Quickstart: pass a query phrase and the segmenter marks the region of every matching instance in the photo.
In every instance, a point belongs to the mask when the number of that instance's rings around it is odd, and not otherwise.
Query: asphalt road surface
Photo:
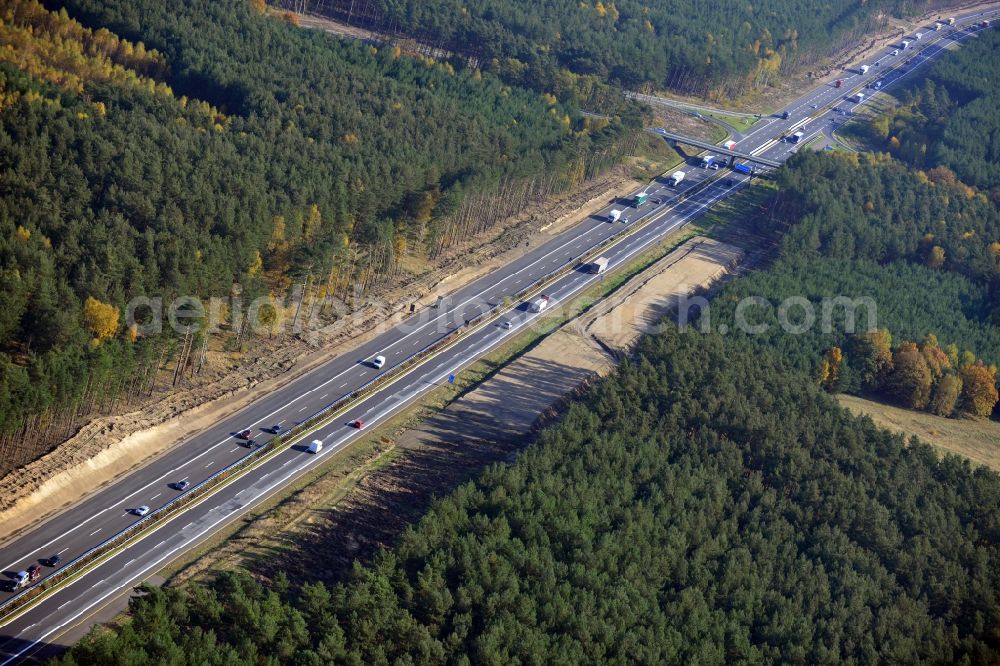
[[[0,579],[12,580],[16,573],[38,562],[47,574],[55,570],[43,563],[57,553],[65,563],[141,519],[132,511],[143,504],[155,510],[182,494],[173,485],[185,480],[193,485],[252,452],[237,434],[249,428],[258,444],[274,436],[262,430],[278,424],[285,429],[305,420],[497,304],[591,251],[596,245],[644,218],[652,223],[602,253],[614,269],[746,183],[746,176],[731,172],[683,202],[675,201],[678,194],[719,173],[689,164],[679,189],[658,180],[645,189],[651,200],[639,209],[614,203],[512,263],[468,285],[434,308],[427,308],[355,349],[304,375],[177,446],[139,469],[0,546]],[[0,666],[52,653],[57,637],[81,625],[108,603],[121,601],[134,586],[326,458],[350,444],[360,432],[350,424],[360,418],[369,427],[390,416],[532,322],[540,316],[519,303],[502,320],[472,332],[456,344],[377,391],[339,419],[314,431],[304,442],[288,448],[222,490],[159,525],[156,530],[0,627]],[[850,106],[843,98],[870,81],[884,79],[884,87],[940,53],[943,45],[972,33],[961,26],[983,19],[977,15],[963,17],[955,28],[925,32],[924,38],[899,55],[878,54],[867,74],[846,76],[842,89],[822,84],[788,106],[789,119],[774,116],[761,122],[738,143],[737,150],[782,160]],[[555,307],[568,304],[574,295],[602,277],[576,269],[544,289]],[[797,146],[776,138],[800,130],[806,135]],[[614,208],[625,211],[626,222],[608,222],[608,213]],[[312,438],[325,443],[318,455],[304,451]],[[386,357],[386,365],[378,370],[370,361],[378,354]],[[884,73],[908,59],[905,72]],[[13,592],[0,592],[0,603]]]

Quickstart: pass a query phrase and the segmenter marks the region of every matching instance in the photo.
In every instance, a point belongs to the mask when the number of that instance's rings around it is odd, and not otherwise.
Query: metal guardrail
[[[315,413],[283,434],[275,437],[187,490],[142,518],[66,563],[38,582],[24,589],[0,604],[0,624],[6,622],[10,616],[76,575],[83,573],[85,569],[155,524],[173,516],[240,471],[248,470],[277,453],[286,440],[291,441],[311,433],[334,417],[335,413],[362,399],[369,397],[373,389],[403,374],[428,357],[461,338],[475,328],[516,307],[506,308],[502,301],[479,316],[459,326],[412,354],[395,367],[367,382],[347,395]],[[646,227],[650,218],[659,211],[654,210],[643,214],[632,224],[569,260],[561,268],[509,297],[516,302],[521,302],[593,259],[610,246],[623,241]],[[671,209],[703,191],[719,178],[715,177],[704,180],[674,198]]]

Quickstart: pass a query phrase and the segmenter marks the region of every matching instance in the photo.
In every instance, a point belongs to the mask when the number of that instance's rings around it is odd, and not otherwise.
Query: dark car
[[[787,111],[783,111],[785,112],[782,112],[781,117],[783,119],[788,119],[790,115],[791,114]]]
[[[185,479],[172,484],[175,489],[179,491],[183,491],[187,489],[190,485],[189,481]]]
[[[46,565],[50,567],[55,567],[61,562],[62,558],[59,554],[54,554],[45,561]]]
[[[735,181],[732,179],[726,179],[723,184],[726,188],[731,188],[735,185]]]
[[[271,426],[271,427],[267,429],[270,433],[275,435],[279,434],[282,430],[282,426],[280,424],[276,424]]]

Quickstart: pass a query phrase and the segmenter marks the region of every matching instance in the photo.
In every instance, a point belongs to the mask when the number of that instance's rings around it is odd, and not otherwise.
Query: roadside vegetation
[[[1000,90],[996,84],[1000,74],[1000,31],[992,29],[980,33],[953,52],[946,54],[930,68],[925,77],[915,80],[894,95],[900,100],[894,108],[877,116],[871,123],[852,123],[852,131],[860,136],[872,149],[885,151],[919,169],[946,167],[965,183],[993,193],[990,197],[997,202],[1000,189]]]
[[[68,0],[44,7],[34,0],[13,0],[0,8],[0,142],[4,156],[0,169],[0,453],[5,470],[44,451],[45,434],[72,432],[86,415],[122,408],[124,400],[147,394],[159,368],[175,359],[178,369],[193,368],[205,341],[200,332],[190,340],[125,326],[125,304],[135,297],[227,296],[238,282],[245,303],[260,295],[274,295],[279,305],[263,312],[263,324],[276,320],[292,283],[306,284],[311,298],[350,298],[399,277],[405,266],[421,266],[467,236],[495,225],[528,200],[573,186],[618,163],[634,141],[638,117],[588,118],[570,104],[502,83],[496,76],[307,31],[264,13],[263,4],[237,0],[208,3],[115,2]],[[247,337],[225,328],[230,349]],[[140,308],[142,322],[155,314]]]
[[[829,393],[846,392],[893,401],[926,417],[967,417],[974,424],[991,417],[998,402],[996,365],[1000,360],[1000,214],[990,193],[959,178],[946,164],[920,171],[887,155],[798,152],[767,186],[751,189],[753,231],[779,246],[773,264],[721,288],[700,320],[683,332],[669,325],[645,340],[615,374],[598,382],[511,464],[496,464],[437,503],[391,547],[362,562],[337,584],[278,571],[267,577],[230,569],[205,582],[155,589],[131,601],[130,616],[115,627],[95,630],[56,662],[67,666],[113,663],[487,663],[543,662],[990,663],[1000,661],[1000,516],[1000,475],[851,415]],[[776,306],[789,297],[803,299],[821,317],[824,299],[868,299],[876,309],[859,308],[853,331],[841,306],[826,329],[820,319],[798,333],[779,323]],[[749,295],[771,304],[750,309],[747,323],[766,325],[765,333],[750,334],[739,325],[736,306]],[[793,325],[803,321],[795,306],[786,313]]]
[[[989,418],[997,403],[997,365],[1000,353],[1000,212],[985,194],[959,181],[944,167],[918,173],[885,156],[800,152],[781,171],[771,217],[759,227],[781,239],[781,255],[771,268],[730,285],[712,305],[711,326],[739,332],[735,309],[744,297],[763,297],[769,305],[743,311],[750,326],[767,326],[765,335],[743,334],[747,345],[778,352],[789,364],[814,376],[827,390],[877,395],[905,406],[944,416],[970,415]],[[801,306],[787,311],[792,328],[780,325],[777,308],[787,297],[806,298],[818,320],[803,332],[794,329],[809,316]],[[833,305],[836,298],[848,298],[852,305],[832,307],[829,329],[821,321],[824,304]],[[854,309],[858,318],[851,323],[845,310]]]
[[[905,441],[838,407],[807,375],[789,371],[778,361],[720,337],[669,333],[645,340],[636,359],[596,387],[513,464],[495,466],[439,503],[393,548],[334,587],[279,576],[265,584],[243,573],[224,573],[212,585],[150,590],[132,603],[131,618],[121,629],[94,632],[60,661],[65,664],[135,663],[250,663],[264,656],[289,663],[381,663],[393,661],[503,663],[534,660],[680,662],[696,661],[996,661],[1000,647],[989,629],[1000,622],[998,548],[1000,528],[993,509],[1000,500],[1000,478],[953,457],[941,459],[927,445]]]

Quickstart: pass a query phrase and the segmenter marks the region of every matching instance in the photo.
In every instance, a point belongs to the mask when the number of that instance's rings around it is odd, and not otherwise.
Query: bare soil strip
[[[361,445],[354,454],[365,461],[352,469],[340,464],[241,527],[237,533],[183,569],[171,582],[181,582],[213,569],[245,566],[267,577],[283,570],[291,577],[332,582],[340,579],[357,557],[365,558],[394,541],[399,532],[423,515],[433,498],[448,492],[490,463],[509,459],[532,440],[535,428],[557,414],[562,403],[596,378],[608,373],[648,330],[681,296],[705,290],[737,266],[746,253],[732,244],[697,236],[637,275],[583,315],[567,323],[442,410]]]
[[[5,541],[144,464],[198,432],[322,364],[402,321],[412,304],[426,305],[499,267],[578,222],[613,198],[629,193],[639,186],[620,166],[602,177],[528,209],[507,224],[469,240],[421,274],[400,285],[383,291],[353,313],[321,329],[317,345],[290,335],[253,340],[253,350],[240,359],[220,353],[211,361],[209,370],[188,386],[165,392],[137,411],[95,419],[50,453],[0,478],[0,533]]]

